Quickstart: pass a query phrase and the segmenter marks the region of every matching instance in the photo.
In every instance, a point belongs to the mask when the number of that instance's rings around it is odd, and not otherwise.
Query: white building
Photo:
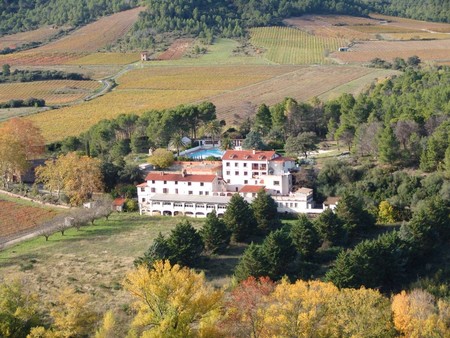
[[[293,184],[291,170],[295,168],[295,163],[293,159],[282,157],[274,151],[257,151],[227,150],[222,158],[222,170],[217,174],[187,174],[185,170],[179,173],[153,172],[147,175],[145,183],[138,185],[138,198],[140,213],[167,215],[181,215],[199,217],[204,217],[213,210],[221,217],[232,195],[238,193],[250,202],[262,188],[276,200],[279,212],[306,213],[319,213],[324,209],[314,209],[313,193],[312,189],[302,188],[292,193]]]

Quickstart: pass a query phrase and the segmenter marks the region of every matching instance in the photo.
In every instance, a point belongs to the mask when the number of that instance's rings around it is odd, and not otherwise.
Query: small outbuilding
[[[142,51],[141,54],[141,61],[149,61],[149,52],[147,51]]]
[[[119,212],[123,212],[124,211],[124,207],[125,205],[126,199],[122,197],[115,198],[112,204],[112,209],[115,211]]]

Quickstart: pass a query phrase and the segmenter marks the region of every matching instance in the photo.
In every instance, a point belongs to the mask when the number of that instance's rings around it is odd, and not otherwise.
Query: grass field
[[[51,81],[41,81],[21,83],[8,83],[0,84],[0,102],[5,102],[14,99],[27,99],[32,97],[35,98],[44,99],[47,105],[60,104],[64,104],[82,99],[102,86],[98,81],[85,81],[63,80],[53,80]]]
[[[127,271],[133,270],[133,261],[147,250],[153,240],[159,233],[168,234],[181,219],[180,218],[140,216],[136,213],[112,214],[109,221],[101,220],[95,221],[96,225],[83,227],[78,231],[70,228],[62,237],[60,233],[53,234],[47,243],[42,236],[0,252],[0,275],[8,279],[19,278],[27,281],[27,287],[38,292],[46,300],[53,297],[62,289],[69,287],[92,296],[94,301],[93,308],[103,311],[111,309],[119,313],[119,320],[129,321],[131,315],[126,309],[131,300],[131,296],[120,287]],[[209,269],[207,273],[207,278],[214,278],[214,283],[222,284],[229,280],[228,276],[237,262],[237,256],[243,252],[239,246],[230,250],[229,255],[215,257],[208,261]],[[198,227],[205,221],[198,219],[188,219],[194,226]]]
[[[309,34],[296,29],[284,27],[265,27],[263,28],[255,28],[251,30],[251,42],[256,46],[266,49],[265,57],[271,61],[281,64],[326,64],[333,63],[327,57],[329,52],[336,50],[340,46],[345,44],[344,39],[320,37]]]
[[[48,207],[41,206],[38,204],[0,194],[0,239],[4,238],[23,231],[29,230],[37,226],[41,223],[54,217],[58,213],[57,209]]]

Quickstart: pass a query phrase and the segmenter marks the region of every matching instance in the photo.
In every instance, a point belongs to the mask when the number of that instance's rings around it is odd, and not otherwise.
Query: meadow
[[[338,38],[332,38],[316,36],[299,30],[287,27],[265,27],[261,28],[255,28],[251,30],[251,43],[256,46],[266,50],[264,56],[270,61],[281,64],[329,64],[333,62],[327,58],[330,52],[338,49],[340,46],[345,45],[345,40]]]
[[[14,99],[22,99],[35,98],[44,99],[47,105],[65,104],[82,99],[101,87],[100,83],[96,81],[55,80],[50,81],[40,81],[21,83],[6,83],[0,84],[0,102],[5,102]]]

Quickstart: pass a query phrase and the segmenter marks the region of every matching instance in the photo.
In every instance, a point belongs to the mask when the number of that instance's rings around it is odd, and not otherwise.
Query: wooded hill
[[[4,0],[0,2],[0,36],[14,33],[22,31],[28,31],[44,25],[73,26],[79,26],[92,21],[101,16],[121,11],[135,7],[138,2],[137,0],[18,0]]]

